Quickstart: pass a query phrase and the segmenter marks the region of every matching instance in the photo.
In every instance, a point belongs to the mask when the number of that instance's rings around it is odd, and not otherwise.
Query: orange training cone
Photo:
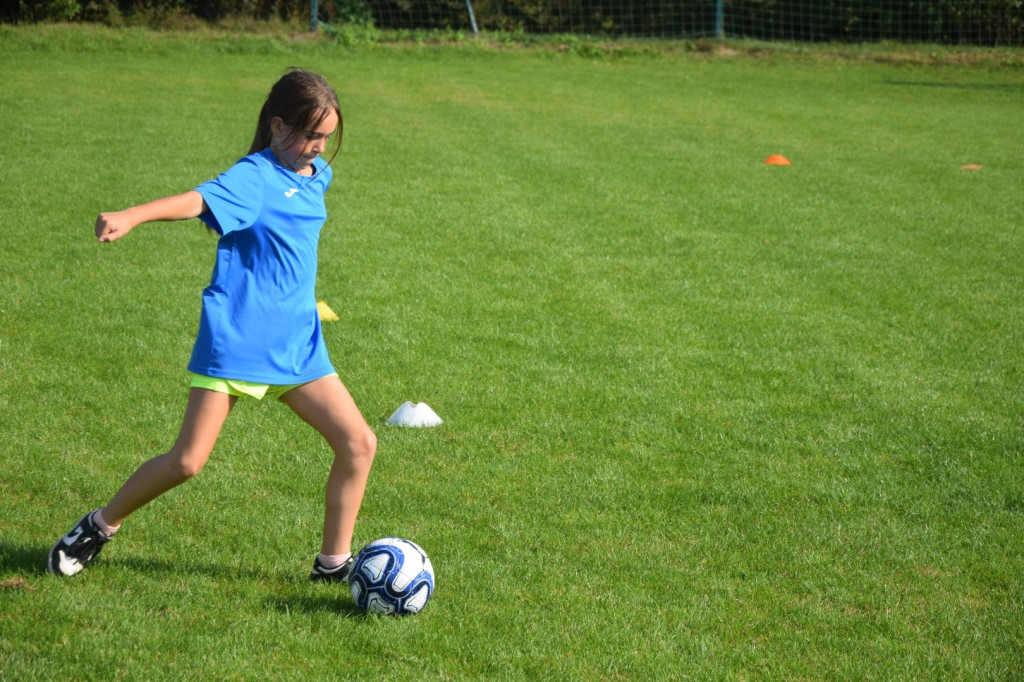
[[[764,161],[765,164],[770,165],[788,166],[792,164],[787,158],[780,154],[773,154]]]

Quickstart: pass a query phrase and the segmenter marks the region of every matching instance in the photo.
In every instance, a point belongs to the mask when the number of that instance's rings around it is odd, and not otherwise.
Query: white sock
[[[325,568],[332,569],[340,566],[351,557],[351,552],[335,555],[329,555],[321,553],[318,556],[319,564]]]
[[[111,526],[107,524],[102,515],[101,510],[97,510],[92,516],[93,523],[108,537],[110,537],[114,535],[120,527],[120,523],[118,526]]]

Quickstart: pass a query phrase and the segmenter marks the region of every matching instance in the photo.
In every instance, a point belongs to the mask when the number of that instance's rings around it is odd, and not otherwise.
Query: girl
[[[332,179],[332,167],[321,156],[336,131],[340,142],[342,121],[337,95],[323,78],[295,68],[275,83],[261,111],[250,153],[223,174],[191,191],[112,213],[100,213],[94,230],[101,243],[117,240],[142,223],[198,218],[220,235],[211,284],[204,290],[198,335],[189,364],[193,377],[181,430],[170,451],[143,463],[105,506],[84,515],[50,550],[47,568],[57,576],[74,576],[92,560],[128,516],[161,494],[199,474],[208,459],[225,419],[240,397],[273,397],[282,401],[326,439],[335,454],[326,485],[326,506],[321,551],[314,561],[311,580],[345,581],[350,569],[353,530],[376,449],[376,438],[332,366],[321,331],[314,291],[319,233],[326,218],[324,194]]]

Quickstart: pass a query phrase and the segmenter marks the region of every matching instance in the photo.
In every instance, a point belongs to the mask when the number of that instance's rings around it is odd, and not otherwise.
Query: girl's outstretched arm
[[[167,197],[116,212],[100,213],[96,219],[95,233],[100,242],[110,242],[122,237],[135,227],[145,222],[183,220],[197,217],[207,209],[201,194],[197,191],[193,190],[185,193]]]

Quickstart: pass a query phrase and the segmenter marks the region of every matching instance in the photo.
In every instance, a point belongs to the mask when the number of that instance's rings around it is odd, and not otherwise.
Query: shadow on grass
[[[294,576],[262,570],[258,567],[252,568],[219,563],[191,561],[169,561],[137,556],[111,556],[109,553],[101,556],[96,560],[109,566],[122,567],[136,573],[154,575],[189,575],[220,579],[247,580],[273,582],[284,582]]]
[[[278,596],[267,600],[267,606],[285,614],[293,614],[310,615],[322,613],[334,614],[348,618],[364,618],[368,615],[358,609],[348,596],[347,586],[340,586],[344,593],[332,596],[324,595],[294,595]]]
[[[993,91],[1016,92],[1023,90],[1022,86],[1014,84],[996,84],[951,82],[917,81],[886,80],[885,83],[889,85],[899,86],[970,90],[981,91]]]
[[[10,573],[37,575],[47,574],[46,561],[50,547],[31,546],[14,544],[0,539],[0,573]]]
[[[189,561],[170,562],[135,556],[118,555],[108,550],[97,557],[95,566],[103,565],[122,568],[141,574],[199,575],[219,579],[244,579],[262,581],[285,582],[294,576],[269,571],[230,565]],[[47,560],[50,546],[22,545],[0,540],[0,573],[9,573],[35,575],[48,575]]]
[[[305,575],[298,577],[291,573],[283,573],[211,562],[181,561],[173,562],[135,556],[111,556],[103,553],[97,559],[96,566],[104,565],[114,570],[123,570],[142,575],[157,576],[198,576],[220,580],[247,580],[285,588],[284,593],[266,599],[267,606],[282,613],[309,615],[327,613],[350,618],[362,618],[367,616],[350,599],[348,585],[311,585]],[[0,589],[33,589],[29,579],[48,575],[46,564],[49,546],[23,545],[0,540],[0,576],[13,576],[6,579],[0,579]]]
[[[365,616],[350,599],[348,585],[313,585],[309,583],[307,574],[299,575],[230,565],[191,561],[173,562],[136,557],[109,558],[108,565],[121,567],[139,574],[188,576],[200,576],[217,580],[248,581],[265,584],[280,591],[278,595],[266,599],[267,606],[283,613],[310,615],[318,613],[329,613],[349,617]],[[327,590],[323,594],[307,593]]]

